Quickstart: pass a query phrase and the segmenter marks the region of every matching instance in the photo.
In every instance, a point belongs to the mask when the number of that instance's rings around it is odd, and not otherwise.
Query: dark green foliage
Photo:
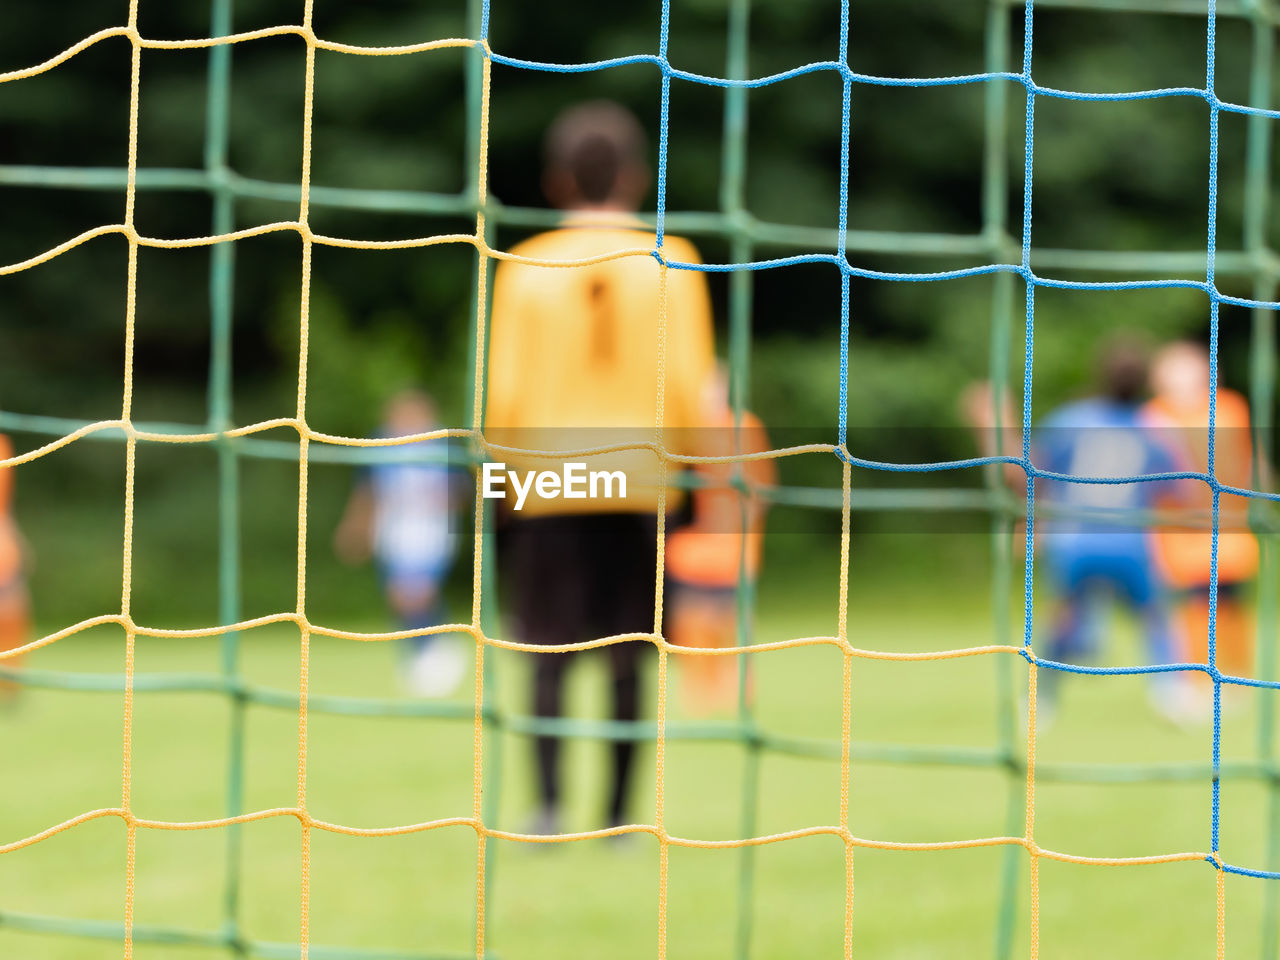
[[[369,434],[386,395],[414,380],[435,391],[450,424],[465,423],[475,258],[469,246],[393,252],[315,249],[308,414],[317,430]],[[1204,250],[1208,117],[1203,101],[1190,98],[1117,104],[1038,99],[1034,221],[1036,247],[1109,250]],[[984,278],[923,284],[854,280],[851,299],[850,424],[905,437],[892,452],[870,448],[865,455],[917,461],[972,454],[954,400],[964,383],[988,373],[994,281]],[[447,50],[407,57],[317,56],[312,182],[323,186],[463,193],[469,177],[464,51]],[[123,356],[124,242],[106,236],[33,270],[0,279],[0,407],[9,411],[97,419],[118,416]],[[977,235],[982,228],[983,84],[908,90],[856,83],[851,105],[850,229]],[[840,276],[819,265],[755,274],[750,403],[772,427],[836,438]],[[121,168],[127,151],[129,45],[119,38],[101,43],[41,77],[0,85],[0,163]],[[760,220],[832,229],[837,221],[842,84],[828,71],[750,92],[745,205]],[[1197,17],[1046,11],[1037,12],[1035,75],[1045,85],[1102,91],[1204,83],[1204,23]],[[208,254],[144,250],[140,257],[135,416],[203,423],[209,362]],[[286,233],[238,243],[233,348],[235,422],[293,414],[298,356],[299,240]],[[567,77],[494,66],[490,144],[491,190],[505,205],[540,207],[540,137],[556,109],[575,100],[608,95],[631,106],[657,141],[659,72],[648,64]],[[1037,298],[1035,412],[1088,388],[1095,345],[1116,327],[1149,331],[1152,337],[1206,334],[1209,305],[1196,292],[1078,293],[1041,290]],[[297,37],[278,37],[233,48],[229,164],[244,177],[290,185],[300,174],[304,46]],[[914,0],[854,5],[849,62],[859,72],[881,76],[933,76],[983,71],[985,4]],[[493,0],[491,39],[495,51],[564,63],[657,51],[659,5]],[[204,164],[207,52],[147,50],[143,53],[139,154],[141,166],[199,170]],[[0,261],[21,261],[94,226],[123,218],[123,190],[72,191],[0,185]],[[668,210],[720,209],[723,92],[677,79],[672,86]],[[351,43],[398,44],[467,34],[466,4],[320,0],[315,15],[319,35]],[[839,3],[759,0],[753,8],[750,74],[758,76],[837,56]],[[53,17],[26,3],[0,14],[0,70],[32,64],[125,17],[125,3],[65,0]],[[682,69],[724,74],[726,12],[720,0],[673,3],[669,58]],[[383,239],[473,230],[468,218],[338,210],[315,204],[310,223],[320,234]],[[200,192],[142,193],[138,229],[158,237],[198,236],[210,232],[211,201]],[[1223,250],[1240,247],[1245,122],[1223,114],[1219,238]],[[1023,92],[1009,83],[1005,142],[1009,234],[1020,243]],[[206,35],[208,5],[144,2],[139,26],[148,37]],[[1248,31],[1226,21],[1219,30],[1218,90],[1226,98],[1247,99]],[[938,270],[982,264],[986,256],[928,257],[853,251],[853,263],[890,271]],[[1223,309],[1224,379],[1240,388],[1246,380],[1248,314]],[[237,30],[299,21],[300,3],[239,3]],[[244,197],[235,205],[237,227],[296,218],[296,204]],[[1012,380],[1021,383],[1023,286],[1010,283]],[[22,487],[22,510],[42,523],[59,483]],[[1020,68],[1021,16],[1011,10],[1006,68]],[[826,472],[797,463],[784,467],[793,483],[829,483]],[[722,347],[727,338],[725,278],[712,276]],[[727,242],[695,236],[708,260],[727,260]],[[761,246],[759,258],[829,248]],[[510,247],[530,230],[504,226],[497,243]],[[975,476],[923,478],[922,483],[977,484]],[[1225,291],[1248,296],[1248,282],[1223,276]],[[1054,275],[1096,280],[1100,275],[1050,269]]]

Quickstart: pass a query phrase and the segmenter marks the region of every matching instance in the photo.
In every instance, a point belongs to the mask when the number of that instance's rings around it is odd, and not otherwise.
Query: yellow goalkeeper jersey
[[[654,440],[659,370],[660,265],[652,256],[632,255],[585,266],[556,267],[501,261],[494,280],[484,434],[491,443],[523,449],[565,451]],[[713,328],[707,282],[703,272],[667,268],[664,441],[668,449],[689,453],[697,446],[689,430],[701,426],[702,397],[714,370]],[[566,462],[584,462],[587,471],[621,471],[626,477],[626,497],[618,497],[618,486],[601,484],[596,497],[541,496],[532,488],[520,509],[523,516],[596,512],[653,512],[658,506],[657,457],[648,450],[626,450],[586,457],[532,458],[491,450],[487,457],[514,470],[561,470]],[[654,233],[627,218],[573,215],[560,228],[533,237],[511,250],[520,256],[557,261],[585,259],[621,250],[653,248]],[[669,261],[700,262],[694,246],[684,239],[667,236],[662,250]],[[678,492],[670,490],[667,505],[676,504]],[[507,504],[515,502],[508,486]]]

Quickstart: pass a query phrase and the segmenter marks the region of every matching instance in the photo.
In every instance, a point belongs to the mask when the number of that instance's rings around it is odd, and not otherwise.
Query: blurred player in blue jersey
[[[446,622],[443,588],[458,548],[454,525],[458,499],[455,480],[444,458],[427,463],[408,459],[415,452],[425,456],[444,452],[445,440],[381,448],[407,457],[404,461],[377,462],[363,471],[335,534],[335,550],[345,562],[358,563],[372,558],[378,567],[386,597],[401,630],[422,630]],[[405,682],[410,692],[423,697],[444,697],[456,690],[465,669],[464,656],[451,637],[436,635],[417,636],[406,643]],[[378,436],[393,437],[421,434],[437,428],[435,406],[429,395],[417,390],[405,390],[395,395],[388,404]]]
[[[1050,635],[1041,652],[1044,659],[1069,664],[1085,663],[1098,655],[1108,601],[1117,600],[1138,618],[1146,641],[1146,663],[1156,665],[1175,662],[1177,649],[1164,588],[1146,528],[1134,516],[1179,493],[1177,481],[1147,481],[1120,483],[1082,483],[1041,477],[1036,484],[1037,509],[1049,515],[1038,524],[1037,544],[1045,572],[1058,598]],[[1117,340],[1106,344],[1096,365],[1099,381],[1096,395],[1062,405],[1040,421],[1032,436],[1032,462],[1039,470],[1076,477],[1115,479],[1186,470],[1175,448],[1165,443],[1140,412],[1147,367],[1145,352],[1132,342]],[[1153,673],[1149,691],[1153,707],[1164,717],[1180,722],[1189,703],[1185,684],[1177,673]],[[990,446],[993,414],[989,388],[980,384],[966,397],[967,412]],[[1039,695],[1051,716],[1062,671],[1049,669],[1039,673]],[[1014,465],[1005,475],[1019,493],[1025,489],[1024,474]],[[1021,451],[1016,429],[1008,432],[1017,442],[1004,444],[1000,452],[1017,455]],[[1004,423],[1016,423],[1011,409],[1006,412]]]

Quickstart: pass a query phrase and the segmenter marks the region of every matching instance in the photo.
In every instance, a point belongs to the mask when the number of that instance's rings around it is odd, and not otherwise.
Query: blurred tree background
[[[447,423],[464,423],[474,252],[462,245],[390,252],[315,248],[308,415],[316,429],[359,436],[372,432],[384,397],[404,383],[425,383],[438,397]],[[1037,99],[1034,234],[1036,248],[1204,252],[1208,195],[1208,109],[1198,97],[1107,104],[1044,99]],[[955,411],[958,390],[988,370],[994,281],[984,277],[929,283],[853,281],[850,416],[872,457],[929,460],[973,454]],[[317,54],[312,182],[316,185],[461,193],[466,183],[465,51],[446,50],[400,58]],[[42,266],[0,279],[0,409],[95,420],[119,415],[126,243],[115,235],[94,240]],[[851,229],[976,235],[982,230],[983,84],[916,89],[861,85],[853,87],[849,221]],[[20,469],[19,510],[37,550],[36,601],[55,619],[100,613],[118,604],[118,552],[123,468],[119,444],[85,441]],[[840,280],[834,268],[811,265],[755,273],[750,403],[785,441],[789,430],[835,438]],[[130,44],[116,37],[35,78],[0,85],[0,164],[122,168],[127,147]],[[761,221],[833,229],[837,221],[842,102],[839,77],[826,71],[749,92],[746,206]],[[210,620],[216,591],[216,474],[212,452],[143,447],[139,456],[139,587],[156,616]],[[1048,10],[1037,11],[1034,74],[1042,85],[1093,92],[1204,84],[1203,17]],[[139,264],[135,418],[203,424],[209,365],[208,250],[142,250]],[[298,237],[279,233],[237,244],[234,325],[235,422],[292,415],[297,369]],[[557,109],[575,100],[610,96],[632,107],[656,141],[660,77],[649,64],[569,76],[493,67],[489,185],[503,204],[540,207],[540,136]],[[1152,338],[1207,335],[1208,299],[1196,291],[1077,292],[1041,289],[1037,294],[1035,412],[1088,389],[1096,344],[1114,328],[1148,331]],[[242,176],[289,185],[300,177],[304,44],[295,36],[237,44],[233,50],[229,165]],[[987,4],[973,0],[883,0],[853,5],[849,60],[856,71],[885,76],[936,76],[982,72]],[[492,2],[492,48],[512,56],[571,63],[657,50],[659,3]],[[198,170],[203,164],[208,53],[146,50],[142,55],[139,166]],[[291,607],[295,466],[244,461],[245,615]],[[93,226],[122,220],[123,190],[34,189],[0,183],[0,262],[27,259]],[[717,210],[721,183],[723,90],[673,81],[667,209]],[[364,44],[403,44],[469,33],[463,0],[316,0],[315,30],[327,39]],[[749,71],[754,77],[837,56],[837,0],[755,0]],[[124,0],[63,0],[56,9],[25,0],[4,7],[0,71],[38,63],[94,31],[126,21]],[[359,589],[317,591],[320,601],[354,617],[377,603],[371,574],[340,571],[328,558],[327,537],[351,478],[346,467],[315,468],[312,558],[320,584],[359,581]],[[681,69],[725,74],[726,0],[673,0],[670,58]],[[473,230],[470,218],[312,207],[312,228],[327,235],[387,239]],[[204,192],[141,192],[136,224],[148,236],[185,237],[210,233],[211,199]],[[1242,236],[1245,117],[1221,115],[1219,249],[1239,249]],[[1246,103],[1251,38],[1244,22],[1219,23],[1217,93]],[[141,2],[139,29],[149,38],[207,36],[208,4]],[[1024,96],[1009,83],[1006,122],[1010,232],[1019,243]],[[1247,385],[1249,312],[1222,308],[1222,370],[1229,386]],[[898,272],[979,265],[986,256],[927,257],[855,251],[855,264]],[[302,19],[298,0],[240,0],[234,13],[237,31]],[[237,227],[296,218],[296,204],[242,197],[235,206]],[[1013,282],[1011,354],[1020,383],[1022,285]],[[785,464],[791,482],[831,483],[835,472],[798,461]],[[727,341],[727,279],[711,275],[722,354]],[[1010,10],[1007,59],[1021,61],[1021,14]],[[975,473],[912,479],[914,485],[976,486]],[[728,261],[727,242],[695,235],[706,260]],[[816,512],[793,528],[833,531],[835,514]],[[902,518],[858,515],[859,530],[892,529]],[[497,239],[505,249],[531,231],[504,226]],[[1250,296],[1248,281],[1221,277],[1226,292]],[[761,245],[759,258],[806,251]],[[20,450],[45,441],[35,434],[16,434]],[[1114,275],[1050,272],[1078,279],[1112,279]],[[858,474],[858,484],[885,485],[886,477]],[[193,587],[171,590],[175,570]]]

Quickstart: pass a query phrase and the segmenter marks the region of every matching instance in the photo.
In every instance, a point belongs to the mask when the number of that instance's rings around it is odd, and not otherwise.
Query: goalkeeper
[[[659,351],[659,317],[663,313],[662,268],[652,255],[638,254],[570,268],[503,261],[494,281],[485,437],[489,445],[558,451],[653,440],[660,375],[665,383],[665,428],[691,427],[699,424],[702,392],[714,369],[711,307],[703,273],[670,268],[665,277],[665,366]],[[659,461],[651,451],[633,449],[592,457],[568,457],[594,471],[619,471],[627,478],[625,497],[555,498],[531,492],[519,511],[507,511],[500,539],[514,631],[520,641],[538,645],[574,643],[607,636],[654,631]],[[644,134],[636,118],[615,103],[591,102],[568,109],[555,120],[547,136],[543,185],[549,201],[566,213],[561,227],[528,239],[511,252],[522,257],[566,262],[655,247],[655,235],[635,217],[650,188]],[[635,722],[640,712],[640,671],[644,640],[607,644],[614,720]],[[539,736],[535,744],[540,806],[531,830],[545,835],[560,831],[560,743],[555,736]],[[533,666],[533,712],[540,717],[560,717],[569,652],[536,653]],[[605,823],[610,826],[624,824],[636,743],[624,737],[615,741]],[[685,240],[667,236],[661,252],[672,261],[697,262],[696,250]],[[525,458],[522,467],[544,470],[558,465],[547,458]],[[676,492],[668,491],[667,507],[675,506]],[[489,459],[505,459],[490,446]]]

